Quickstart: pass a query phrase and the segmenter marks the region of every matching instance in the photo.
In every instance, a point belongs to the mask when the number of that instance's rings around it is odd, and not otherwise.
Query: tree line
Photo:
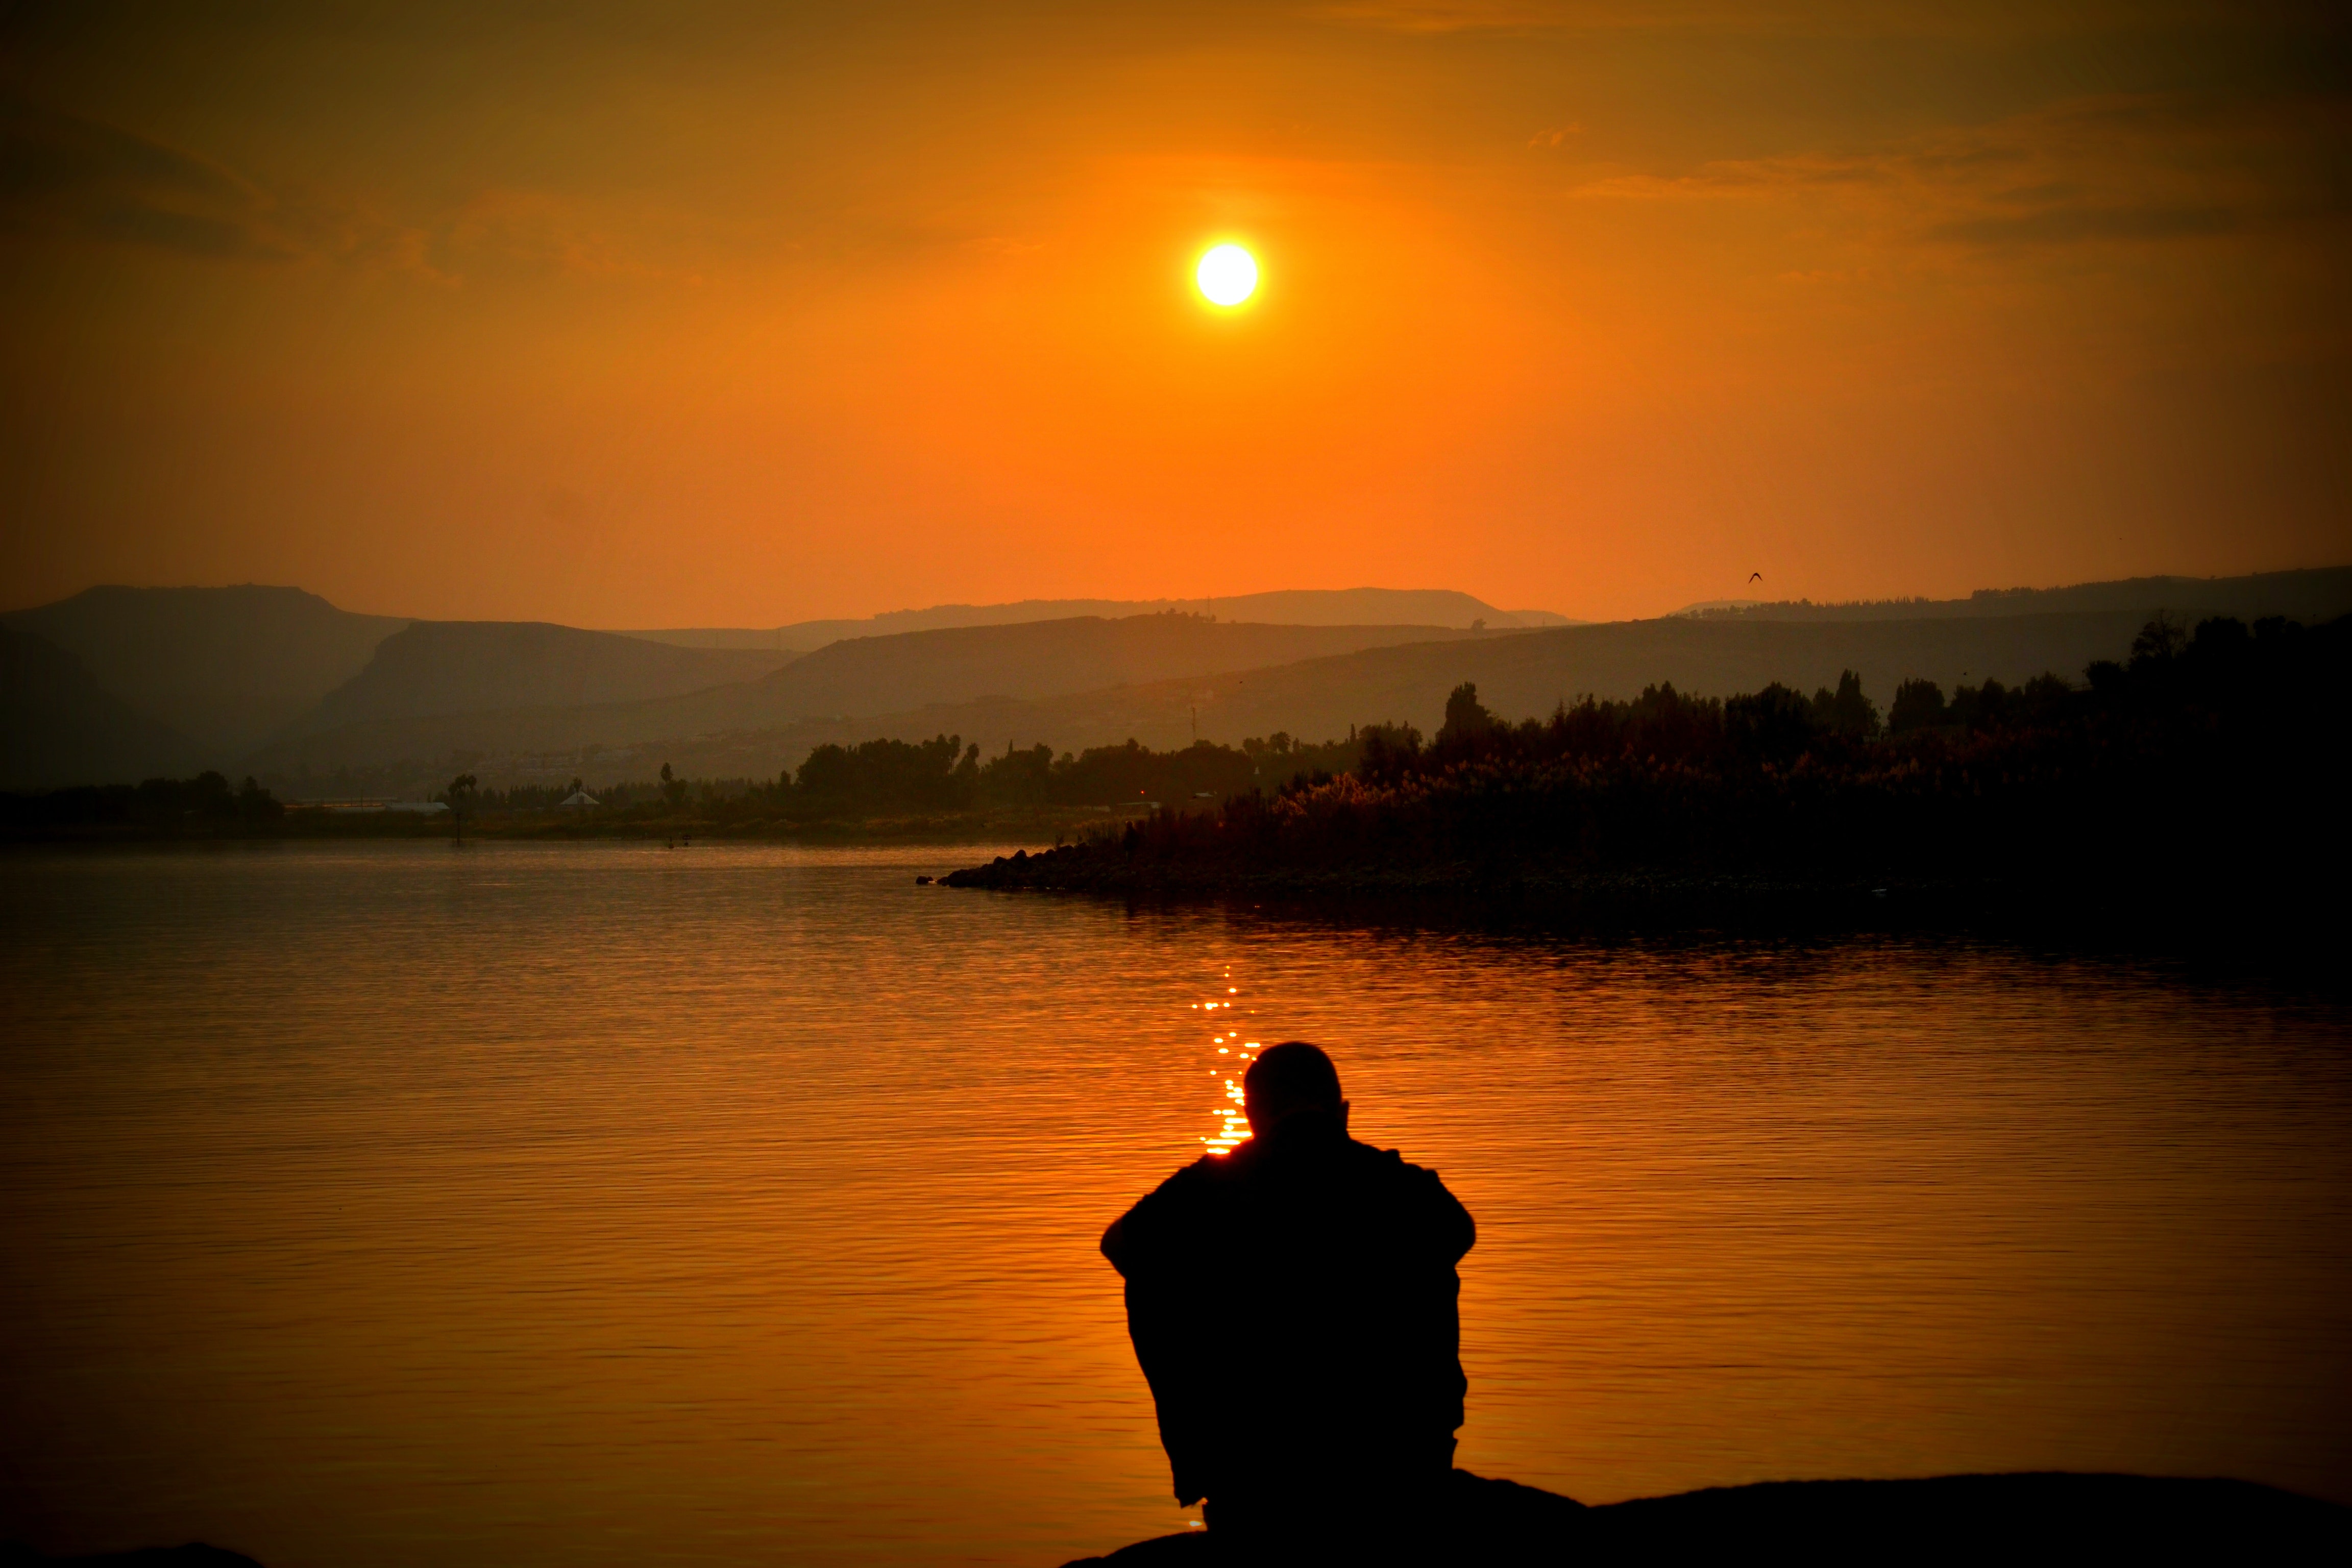
[[[761,820],[817,823],[1051,807],[1197,807],[1248,790],[1278,788],[1295,777],[1352,770],[1379,735],[1402,736],[1405,726],[1366,726],[1344,739],[1309,744],[1280,731],[1232,746],[1208,742],[1162,752],[1134,742],[1056,753],[1050,745],[1009,743],[1003,752],[987,755],[959,734],[941,734],[926,741],[879,740],[815,747],[799,767],[769,779],[684,780],[665,767],[656,785],[612,785],[595,792],[601,816],[653,821],[681,815],[719,827]],[[576,778],[569,788],[548,786],[478,792],[477,811],[549,812],[582,784]]]
[[[1930,681],[1905,681],[1884,717],[1853,672],[1808,696],[1781,684],[1723,700],[1688,696],[1662,682],[1632,700],[1561,702],[1549,716],[1512,723],[1486,710],[1472,684],[1454,689],[1434,737],[1394,726],[1366,734],[1357,767],[1237,795],[1214,812],[1160,812],[1116,834],[1031,860],[1013,880],[1133,884],[1416,868],[1484,880],[1534,875],[1664,871],[1834,877],[1904,872],[1949,878],[2066,868],[2226,880],[2236,873],[2297,875],[2346,863],[2347,826],[2339,801],[2352,678],[2352,616],[2309,627],[2283,619],[2209,619],[2191,629],[2161,616],[2140,631],[2127,659],[2093,663],[2079,684],[2049,673],[2013,689],[1990,679],[1945,694]]]
[[[1512,721],[1490,711],[1467,682],[1452,691],[1434,735],[1395,721],[1354,726],[1346,737],[1310,742],[1286,733],[1159,752],[1131,742],[1075,752],[1013,744],[992,755],[956,735],[819,746],[796,768],[767,779],[686,780],[665,763],[657,780],[599,786],[584,823],[692,824],[738,830],[1052,808],[1150,807],[1153,815],[1111,839],[1116,853],[1145,861],[1288,865],[1544,862],[1559,868],[1957,865],[1971,857],[2063,859],[2091,841],[2170,842],[2190,828],[2210,844],[2223,821],[2257,838],[2287,825],[2326,837],[2312,784],[2343,752],[2348,617],[2310,628],[2284,619],[2209,619],[2192,628],[2159,616],[2142,628],[2126,659],[2092,663],[2077,683],[2050,672],[2012,688],[1992,679],[1946,692],[1930,680],[1902,681],[1884,713],[1852,670],[1809,695],[1780,683],[1725,699],[1694,696],[1662,682],[1628,700],[1564,700],[1546,717]],[[64,827],[212,834],[281,830],[286,808],[256,782],[199,777],[0,797],[0,826],[21,835]],[[584,782],[486,790],[467,773],[439,794],[458,823],[555,819]],[[439,831],[405,821],[334,824],[333,832]]]
[[[273,831],[285,822],[285,806],[250,775],[234,789],[222,773],[208,771],[189,779],[152,778],[136,784],[75,786],[36,794],[0,794],[0,828],[19,836],[64,829],[124,829],[145,835],[233,836]]]

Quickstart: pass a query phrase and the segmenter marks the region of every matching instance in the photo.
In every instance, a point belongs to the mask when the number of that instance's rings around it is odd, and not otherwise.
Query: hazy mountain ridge
[[[1724,601],[1688,605],[1675,614],[1706,619],[1807,621],[1912,620],[2122,611],[2153,614],[2161,611],[2190,618],[2229,614],[2249,621],[2270,614],[2306,620],[2339,614],[2352,605],[2352,566],[2284,571],[2231,577],[2200,578],[2162,575],[2045,588],[1979,589],[1965,599],[1907,598],[1815,604],[1810,601]]]
[[[1251,626],[1165,613],[1108,620],[1093,617],[905,634],[838,642],[759,679],[657,700],[586,705],[538,701],[431,716],[419,705],[321,708],[317,716],[261,753],[259,764],[274,770],[374,766],[419,752],[554,750],[779,728],[808,721],[862,717],[986,700],[1038,701],[1087,690],[1252,668],[1372,646],[1462,638],[1470,634],[1438,627]],[[759,656],[669,648],[646,642],[646,649],[703,658]],[[396,657],[401,641],[426,637],[435,623],[423,623],[383,650]],[[616,634],[573,634],[627,641]]]
[[[771,647],[811,651],[834,641],[924,631],[1089,617],[1114,619],[1171,612],[1254,624],[1321,626],[1417,626],[1466,630],[1481,620],[1491,629],[1581,624],[1547,610],[1502,611],[1469,595],[1452,590],[1358,588],[1340,590],[1287,590],[1210,598],[1134,600],[1088,599],[1032,600],[982,605],[957,604],[885,613],[863,619],[816,620],[769,628],[682,628],[627,631],[623,634],[681,646],[719,647]]]
[[[298,589],[105,590],[3,618],[13,625],[45,616],[89,630],[126,617],[145,626],[110,652],[154,693],[172,693],[168,666],[201,625],[233,620],[239,605],[263,612],[226,651],[193,649],[177,689],[219,701],[239,669],[259,669],[263,707],[318,683],[318,669],[281,670],[309,649],[361,665],[256,748],[172,733],[135,703],[98,701],[71,734],[26,708],[11,709],[11,755],[59,747],[84,773],[35,769],[41,778],[134,778],[142,772],[207,765],[281,779],[410,768],[422,779],[453,756],[532,774],[606,754],[624,777],[635,748],[657,747],[688,772],[775,773],[822,742],[959,732],[998,750],[1007,740],[1073,749],[1136,738],[1165,748],[1200,736],[1225,742],[1279,730],[1321,738],[1369,721],[1402,720],[1433,728],[1445,690],[1474,679],[1491,708],[1521,717],[1582,693],[1628,697],[1656,679],[1718,696],[1780,679],[1810,689],[1853,667],[1883,706],[1901,679],[2019,680],[2050,668],[2075,679],[2090,658],[2119,657],[2148,614],[2291,614],[2311,621],[2352,609],[2352,567],[2230,579],[2159,578],[1890,605],[1755,607],[1759,612],[1475,635],[1437,626],[1268,625],[1172,614],[956,627],[845,639],[804,658],[779,650],[693,648],[541,623],[402,622],[348,615]],[[1988,608],[2057,603],[2106,606],[2058,613],[1993,615]],[[45,691],[108,689],[85,668],[79,684],[44,675]],[[327,626],[325,641],[284,636],[286,625]],[[109,756],[126,771],[104,776],[85,771]]]
[[[0,789],[47,789],[77,784],[121,782],[163,774],[192,774],[205,764],[204,750],[184,735],[140,712],[103,689],[78,657],[36,635],[0,624]]]
[[[599,778],[645,778],[667,761],[689,776],[772,776],[822,743],[955,733],[992,752],[1042,742],[1068,752],[1134,740],[1161,750],[1198,738],[1230,743],[1282,730],[1312,740],[1345,735],[1354,724],[1397,720],[1433,733],[1452,687],[1470,679],[1489,709],[1513,719],[1539,715],[1584,694],[1623,699],[1659,680],[1703,696],[1755,690],[1776,680],[1811,690],[1853,668],[1883,710],[1900,680],[1919,676],[1947,687],[1993,678],[2016,684],[2050,669],[2076,680],[2091,659],[2124,657],[2147,612],[1889,622],[1706,621],[1680,617],[1374,647],[1280,665],[1099,689],[1029,700],[996,697],[908,708],[869,718],[820,717],[772,725],[693,725],[679,721],[725,692],[598,713],[544,710],[343,731],[269,756],[270,777],[352,773],[429,781],[440,757],[462,756],[466,766],[508,782],[542,782],[584,771]]]
[[[1,621],[72,654],[100,686],[140,714],[185,736],[215,765],[226,766],[297,719],[363,668],[384,639],[410,624],[408,618],[354,615],[299,588],[249,584],[217,588],[94,587],[62,601],[0,616]]]
[[[327,695],[289,730],[290,734],[313,734],[354,724],[537,707],[588,708],[640,701],[753,681],[798,658],[789,653],[675,647],[612,633],[588,631],[547,623],[421,621],[383,640],[364,668]]]
[[[1370,649],[1284,666],[1079,694],[1006,710],[940,710],[901,716],[891,732],[908,738],[949,728],[999,750],[1006,740],[1072,749],[1133,739],[1159,748],[1188,743],[1196,720],[1200,737],[1229,742],[1281,730],[1312,740],[1346,734],[1353,724],[1396,721],[1435,731],[1448,691],[1465,679],[1477,684],[1483,704],[1512,720],[1539,715],[1586,694],[1622,700],[1663,680],[1696,694],[1720,696],[1755,690],[1776,680],[1811,691],[1852,668],[1883,710],[1899,681],[1917,676],[1951,687],[1992,677],[2013,684],[2051,669],[2075,680],[2091,659],[2123,657],[2146,615],[2122,613],[1893,623],[1711,623],[1675,618],[1567,628],[1433,645]]]
[[[706,728],[735,728],[830,715],[863,715],[993,697],[1034,700],[1096,689],[1266,666],[1385,645],[1461,638],[1461,631],[1438,626],[1255,625],[1218,621],[1190,614],[1155,614],[1113,619],[1088,617],[912,632],[835,642],[767,677],[744,692],[709,692],[695,707]]]
[[[1990,677],[2015,683],[2051,669],[2074,680],[2095,658],[2122,658],[2147,615],[2129,612],[1887,622],[1707,622],[1677,617],[1545,631],[1440,649],[1382,649],[1189,684],[1193,689],[1138,691],[1130,707],[1139,739],[1170,744],[1170,710],[1180,697],[1199,711],[1202,733],[1263,734],[1277,727],[1306,737],[1344,734],[1350,724],[1394,720],[1435,731],[1448,691],[1464,679],[1476,683],[1484,705],[1512,719],[1538,716],[1584,695],[1623,700],[1662,681],[1699,695],[1723,696],[1756,690],[1776,680],[1809,691],[1853,668],[1882,710],[1904,679],[1928,679],[1946,688]]]

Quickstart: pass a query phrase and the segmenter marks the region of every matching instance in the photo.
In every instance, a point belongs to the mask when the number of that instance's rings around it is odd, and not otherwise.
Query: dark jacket
[[[1444,1471],[1464,1415],[1455,1265],[1475,1240],[1472,1218],[1433,1173],[1348,1137],[1337,1120],[1309,1111],[1287,1118],[1270,1133],[1182,1169],[1133,1207],[1104,1237],[1104,1253],[1124,1277],[1130,1335],[1155,1400],[1179,1502],[1237,1497],[1270,1486],[1326,1491],[1381,1484],[1382,1477]]]

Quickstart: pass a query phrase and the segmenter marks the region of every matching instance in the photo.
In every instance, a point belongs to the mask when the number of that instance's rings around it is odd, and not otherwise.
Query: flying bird
[[[1759,582],[1762,579],[1760,572],[1752,572],[1748,581],[1751,583]]]

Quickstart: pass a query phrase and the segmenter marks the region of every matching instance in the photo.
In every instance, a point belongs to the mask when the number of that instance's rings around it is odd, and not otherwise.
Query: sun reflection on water
[[[1223,1155],[1250,1137],[1242,1079],[1260,1046],[1258,1041],[1243,1039],[1244,1031],[1238,1021],[1228,1019],[1210,1037],[1219,1055],[1229,1059],[1210,1068],[1212,1077],[1223,1080],[1222,1103],[1211,1111],[1219,1123],[1217,1132],[1201,1140],[1212,1155]],[[1231,1013],[1240,988],[1227,984],[1224,998],[1205,1000],[1191,1005],[1192,1009],[1204,1011],[1213,1026],[1222,1021],[1215,1016],[1220,1011]],[[1230,982],[1232,973],[1228,967],[1222,978]]]

